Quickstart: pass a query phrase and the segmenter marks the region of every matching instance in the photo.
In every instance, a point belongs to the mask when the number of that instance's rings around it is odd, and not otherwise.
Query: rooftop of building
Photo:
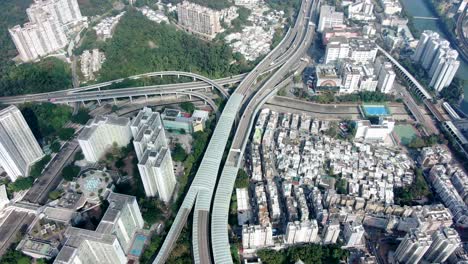
[[[78,137],[78,140],[88,140],[93,134],[99,126],[104,125],[111,125],[124,127],[130,125],[130,119],[125,117],[118,117],[107,115],[109,116],[97,116],[93,119],[89,120],[81,132]]]

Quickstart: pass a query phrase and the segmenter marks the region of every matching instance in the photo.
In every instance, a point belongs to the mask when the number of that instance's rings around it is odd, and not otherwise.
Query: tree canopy
[[[71,72],[70,68],[68,64],[56,58],[51,57],[43,59],[37,63],[25,63],[18,66],[11,66],[5,74],[0,74],[0,96],[9,96],[32,93],[41,93],[48,92],[70,88],[72,83]]]
[[[63,168],[62,173],[62,177],[67,181],[72,181],[79,175],[80,171],[80,167],[76,166],[77,165],[70,164]]]
[[[237,63],[231,63],[233,59],[231,47],[221,41],[206,42],[194,36],[180,30],[175,30],[175,26],[164,23],[158,24],[149,20],[137,10],[129,10],[121,19],[115,30],[113,38],[107,41],[103,48],[106,55],[106,59],[100,72],[100,81],[111,80],[152,71],[173,70],[196,72],[214,78],[223,77],[239,73],[249,69],[248,65]]]
[[[263,249],[258,251],[257,254],[264,264],[293,264],[300,260],[305,263],[311,263],[318,264],[325,263],[327,264],[340,263],[340,259],[341,260],[347,257],[349,251],[343,250],[339,244],[327,245],[311,244],[307,245],[290,247],[279,251],[268,249]]]
[[[55,137],[59,131],[70,119],[72,112],[71,107],[64,105],[58,105],[50,103],[28,103],[20,106],[21,111],[25,119],[32,131],[37,140],[40,142],[44,139],[49,138]]]

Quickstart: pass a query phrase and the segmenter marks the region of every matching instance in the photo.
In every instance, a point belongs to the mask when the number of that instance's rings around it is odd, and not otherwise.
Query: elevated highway
[[[154,262],[155,263],[165,263],[181,232],[193,207],[194,207],[193,223],[192,228],[192,238],[194,261],[196,263],[212,263],[211,248],[209,236],[209,228],[211,203],[223,154],[229,138],[230,133],[240,110],[243,102],[246,98],[250,98],[253,93],[257,92],[257,80],[260,75],[269,71],[272,67],[280,69],[276,71],[284,71],[282,66],[289,63],[292,58],[289,54],[288,50],[293,49],[297,49],[303,38],[304,32],[308,29],[305,25],[307,20],[305,15],[310,8],[310,0],[305,0],[302,4],[296,20],[295,26],[289,30],[286,36],[280,44],[271,52],[246,76],[239,86],[229,99],[220,117],[207,148],[202,161],[188,192],[185,197],[168,234]],[[284,63],[279,63],[277,58],[281,58],[282,54],[286,54]],[[271,76],[276,76],[276,72]]]
[[[246,100],[242,115],[239,121],[227,159],[219,180],[214,199],[212,212],[211,231],[211,238],[214,260],[215,263],[233,263],[230,249],[228,227],[228,220],[230,201],[235,181],[249,135],[256,115],[263,104],[290,80],[295,71],[300,72],[306,67],[307,62],[301,61],[301,57],[305,54],[312,41],[315,30],[315,24],[320,4],[319,0],[306,1],[307,6],[304,12],[307,17],[301,26],[305,29],[288,61],[280,67],[278,71],[262,86],[260,90],[251,96],[249,100]]]

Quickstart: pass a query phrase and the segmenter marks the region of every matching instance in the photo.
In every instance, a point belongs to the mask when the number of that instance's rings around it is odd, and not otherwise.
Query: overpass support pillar
[[[132,96],[129,96],[130,102],[133,102],[133,100]]]
[[[117,100],[118,99],[114,98],[113,97],[114,105],[117,105]]]
[[[196,78],[194,76],[193,79],[194,83],[196,80]]]
[[[96,88],[99,90],[97,91],[101,91],[101,88],[100,87]]]
[[[192,100],[192,95],[190,94],[188,95],[190,100]]]
[[[180,78],[180,74],[177,74],[177,78],[179,79]]]
[[[86,106],[84,100],[80,101],[82,102],[83,106]]]
[[[101,106],[101,100],[99,99],[97,99],[98,105]]]
[[[148,100],[148,95],[145,94],[145,98],[147,102]]]

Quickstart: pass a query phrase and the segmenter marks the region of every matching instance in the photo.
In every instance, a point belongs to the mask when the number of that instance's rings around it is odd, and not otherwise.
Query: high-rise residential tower
[[[130,119],[128,118],[109,116],[97,116],[86,124],[78,137],[78,141],[86,160],[89,162],[97,162],[114,144],[118,147],[123,147],[128,145],[132,137],[130,129]]]
[[[42,158],[44,154],[19,109],[13,105],[0,111],[0,166],[4,168],[11,180],[14,181],[19,177],[28,175],[31,165],[35,162]]]
[[[438,230],[432,234],[432,239],[433,241],[431,245],[424,258],[431,263],[444,263],[451,254],[461,245],[461,241],[457,231],[452,228],[445,227],[444,229]]]
[[[200,35],[206,38],[211,39],[215,37],[217,33],[221,31],[222,28],[220,22],[220,14],[218,11],[205,7],[185,1],[177,5],[178,22],[181,26],[187,30]]]
[[[159,195],[160,199],[167,203],[170,201],[176,185],[176,180],[172,161],[160,115],[149,108],[143,108],[138,114],[131,124],[131,130],[134,137],[133,143],[139,160],[138,167],[145,190],[146,195],[149,197]]]
[[[428,234],[417,229],[410,229],[410,230],[401,242],[396,251],[394,256],[396,261],[399,263],[417,263],[420,261],[431,245],[432,241],[431,237]]]
[[[130,251],[130,247],[137,231],[143,228],[144,222],[135,197],[116,193],[111,193],[108,197],[109,206],[95,231],[73,227],[69,227],[66,231],[64,235],[66,239],[64,245],[55,259],[54,264],[98,263],[109,264],[124,264],[128,261],[126,254]]]

